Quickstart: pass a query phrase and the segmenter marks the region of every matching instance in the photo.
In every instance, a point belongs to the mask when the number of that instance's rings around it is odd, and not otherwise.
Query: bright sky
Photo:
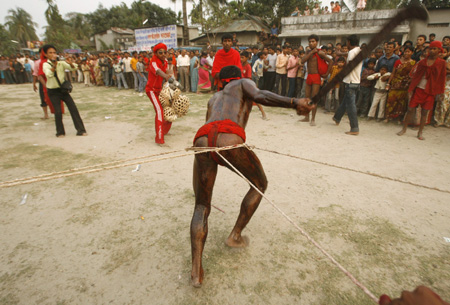
[[[44,13],[48,6],[46,0],[15,0],[13,1],[2,1],[2,5],[0,7],[0,23],[4,24],[9,9],[15,9],[19,7],[28,12],[32,17],[33,21],[38,24],[36,31],[39,37],[42,38],[45,31],[43,27],[47,25],[45,18]],[[120,5],[123,1],[129,8],[134,1],[132,0],[55,0],[61,14],[64,18],[66,14],[71,12],[88,13],[95,11],[100,3],[102,3],[104,7],[109,8],[115,5]],[[151,0],[151,2],[165,8],[170,8],[176,12],[181,11],[182,9],[182,0],[177,0],[176,4],[171,1],[165,0]],[[188,14],[192,7],[192,2],[187,2]]]

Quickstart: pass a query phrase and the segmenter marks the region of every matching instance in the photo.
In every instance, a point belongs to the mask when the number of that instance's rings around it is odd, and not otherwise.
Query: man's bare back
[[[229,119],[236,123],[243,128],[245,128],[252,108],[253,102],[267,106],[289,108],[297,109],[298,115],[303,115],[309,112],[314,106],[308,105],[309,99],[296,99],[279,96],[269,91],[259,90],[253,81],[248,79],[234,80],[227,84],[223,91],[218,92],[212,97],[208,103],[208,109],[206,119],[206,123],[216,121]]]

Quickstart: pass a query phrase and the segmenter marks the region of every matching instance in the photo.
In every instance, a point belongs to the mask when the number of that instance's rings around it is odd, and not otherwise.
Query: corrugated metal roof
[[[111,30],[117,33],[122,34],[129,34],[134,35],[134,31],[130,29],[126,28],[111,27]]]
[[[211,31],[213,33],[224,33],[229,32],[227,33],[242,32],[260,32],[263,28],[266,32],[270,31],[269,27],[265,26],[261,21],[261,23],[256,21],[257,20],[250,20],[246,19],[248,20],[236,20],[231,23],[227,25],[221,26]]]

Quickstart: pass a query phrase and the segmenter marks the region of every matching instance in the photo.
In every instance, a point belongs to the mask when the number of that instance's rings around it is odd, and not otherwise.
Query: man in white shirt
[[[122,62],[124,67],[124,71],[125,79],[127,83],[128,88],[134,88],[134,78],[131,67],[131,59],[128,52],[125,52],[124,54],[124,58],[122,58]]]
[[[190,90],[190,81],[189,76],[190,62],[190,58],[187,54],[186,50],[182,49],[180,54],[177,59],[177,65],[179,76],[180,82],[183,89],[181,90],[184,92],[189,92]]]
[[[333,121],[338,125],[346,111],[350,122],[350,132],[346,132],[346,134],[351,135],[359,135],[359,128],[357,116],[356,99],[356,94],[359,87],[360,82],[360,78],[362,66],[362,60],[343,80],[344,85],[345,87],[344,92],[344,96],[342,101],[333,117]],[[359,38],[354,34],[347,37],[347,45],[349,50],[347,58],[347,64],[352,60],[359,54],[361,50],[358,45],[359,45]]]
[[[264,81],[265,85],[264,86],[264,90],[272,91],[275,83],[276,73],[276,67],[277,55],[273,47],[269,47],[268,49],[269,53],[266,60],[267,71],[264,72]]]

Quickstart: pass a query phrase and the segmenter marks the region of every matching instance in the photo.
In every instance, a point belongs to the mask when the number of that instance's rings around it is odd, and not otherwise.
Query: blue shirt
[[[278,28],[271,28],[271,34],[274,35],[278,35]]]
[[[388,59],[384,54],[382,57],[379,58],[375,70],[378,73],[381,67],[381,66],[386,65],[388,66],[388,72],[392,72],[395,63],[399,58],[400,57],[394,54]]]
[[[31,72],[32,71],[31,66],[31,64],[27,63],[26,64],[25,62],[24,67],[27,72]]]

